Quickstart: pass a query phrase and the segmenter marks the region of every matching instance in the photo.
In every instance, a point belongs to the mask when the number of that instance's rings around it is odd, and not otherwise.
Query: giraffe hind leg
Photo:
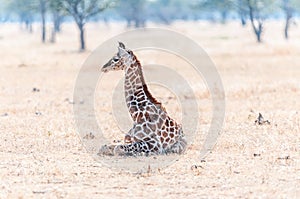
[[[101,147],[98,153],[98,155],[105,155],[114,156],[112,155],[120,156],[124,156],[129,155],[127,156],[136,155],[148,154],[150,151],[147,143],[142,141],[140,142],[134,142],[129,144],[119,145],[105,145]]]
[[[103,145],[100,149],[98,153],[98,155],[102,155],[113,156],[114,154],[114,150],[116,146],[117,145]]]
[[[168,153],[175,153],[180,154],[184,153],[185,150],[187,145],[187,142],[185,138],[181,137],[180,139],[175,142],[167,152]]]

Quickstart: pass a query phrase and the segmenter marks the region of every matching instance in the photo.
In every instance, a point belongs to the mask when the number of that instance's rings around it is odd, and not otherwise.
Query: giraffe
[[[162,154],[175,153],[182,154],[185,150],[187,144],[181,125],[177,124],[173,119],[169,117],[166,110],[159,101],[154,98],[149,91],[144,78],[140,62],[130,49],[127,49],[123,43],[119,42],[118,51],[102,68],[101,71],[104,72],[121,70],[125,70],[125,80],[124,87],[126,103],[131,117],[133,121],[133,126],[125,136],[124,140],[125,144],[115,145],[105,145],[100,148],[98,155],[141,155]]]

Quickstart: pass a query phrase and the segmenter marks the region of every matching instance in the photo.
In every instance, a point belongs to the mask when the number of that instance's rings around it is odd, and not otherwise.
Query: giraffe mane
[[[145,81],[143,74],[142,66],[140,62],[134,54],[132,52],[133,57],[136,62],[137,66],[140,68],[142,80],[143,88],[144,91],[149,100],[153,103],[160,106],[161,108],[165,110],[166,109],[162,106],[161,102],[160,102],[154,97],[153,96],[148,89],[148,88]]]
[[[152,103],[159,105],[161,105],[161,102],[160,102],[154,97],[152,95],[149,91],[147,85],[145,84],[143,84],[143,89],[146,95]]]

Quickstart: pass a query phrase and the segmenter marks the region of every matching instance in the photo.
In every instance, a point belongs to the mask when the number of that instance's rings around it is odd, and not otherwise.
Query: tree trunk
[[[260,43],[262,42],[261,37],[261,35],[262,31],[260,30],[256,32],[257,42]]]
[[[257,28],[254,22],[255,18],[254,20],[253,7],[251,5],[249,0],[248,0],[249,14],[250,19],[252,27],[257,39],[257,42],[260,43],[262,42],[261,35],[263,31],[263,23],[262,19],[257,20],[258,26]]]
[[[78,24],[78,25],[80,33],[80,51],[84,51],[85,49],[85,44],[84,29],[84,25],[85,24],[82,23]]]
[[[40,8],[42,20],[42,42],[45,43],[46,37],[46,4],[45,0],[40,0]]]
[[[135,21],[135,28],[139,28],[140,27],[140,23],[139,19],[136,18]]]
[[[29,17],[25,17],[24,21],[25,25],[25,29],[30,33],[34,32],[32,30],[32,19]],[[22,28],[22,23],[21,26]]]
[[[46,26],[45,28],[46,24],[45,26],[45,20],[43,17],[42,22],[42,42],[45,43],[46,35]]]
[[[53,19],[52,18],[53,22],[53,26],[51,32],[51,37],[50,41],[51,43],[55,43],[56,41],[56,27],[57,13],[56,11],[52,11],[52,15]]]
[[[51,31],[51,37],[50,41],[51,43],[55,43],[56,41],[56,34],[55,27],[53,27]]]
[[[57,11],[53,11],[52,16],[53,14],[53,21],[54,29],[56,32],[60,32],[61,31],[61,27],[62,17]]]
[[[227,10],[223,10],[222,12],[221,10],[221,22],[222,24],[226,24],[227,20],[227,14],[228,16]]]
[[[243,27],[246,26],[247,22],[246,19],[245,14],[241,13],[239,14],[240,16],[240,20],[241,24]]]
[[[252,25],[253,28],[257,39],[257,42],[260,43],[262,42],[261,36],[263,31],[263,26],[262,22],[257,22],[259,23],[258,27],[255,26],[254,21],[251,21]]]
[[[140,18],[136,17],[134,20],[135,24],[135,28],[141,28],[145,27],[145,20],[144,20]]]
[[[32,33],[33,31],[32,22],[30,22],[29,27],[29,32]]]
[[[290,8],[286,7],[285,9],[286,15],[285,25],[284,32],[285,39],[289,39],[289,30],[290,24],[292,17],[292,12]]]
[[[50,41],[51,43],[55,43],[56,41],[56,33],[59,32],[60,32],[61,28],[60,29],[61,21],[62,18],[57,11],[53,10],[52,13],[53,26],[51,32],[51,37]]]
[[[246,21],[244,17],[245,16],[241,16],[241,22],[242,26],[246,26]]]
[[[126,19],[127,25],[126,24],[127,28],[129,28],[131,27],[131,20],[130,19]]]
[[[56,32],[60,32],[61,30],[61,18],[59,15],[55,22],[54,27]]]
[[[238,11],[240,19],[242,26],[245,26],[247,22],[246,21],[246,11],[244,7],[243,1],[241,0],[239,0],[238,3],[238,7],[239,11]]]
[[[30,24],[28,19],[25,19],[25,29],[29,31],[30,25],[29,27]]]
[[[285,28],[284,31],[285,39],[289,39],[289,34],[288,33],[289,29],[289,25],[290,21],[289,23],[290,19],[288,18],[286,18]]]

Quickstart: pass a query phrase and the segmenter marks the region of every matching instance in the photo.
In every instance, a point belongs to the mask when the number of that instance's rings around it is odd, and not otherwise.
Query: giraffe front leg
[[[126,144],[133,143],[134,141],[134,140],[133,136],[134,138],[133,134],[135,133],[135,126],[134,124],[133,128],[132,128],[128,131],[129,132],[125,134],[124,141]]]
[[[117,156],[134,155],[138,155],[144,152],[147,152],[148,150],[147,144],[143,142],[133,142],[133,143],[121,145],[103,145],[100,149],[98,153],[98,155],[111,156]]]
[[[185,149],[186,149],[187,143],[186,139],[183,137],[182,137],[176,141],[167,152],[168,153],[175,153],[180,154],[184,153]]]
[[[134,128],[133,128],[126,134],[125,135],[124,139],[125,145],[103,145],[100,149],[98,153],[98,155],[106,155],[110,156],[117,155],[126,155],[127,151],[129,151],[130,151],[130,149],[128,150],[128,143],[129,144],[134,142],[132,135]],[[131,147],[129,147],[129,148],[133,148]]]
[[[129,144],[121,145],[117,145],[114,149],[114,155],[122,156],[127,155],[137,155],[148,154],[150,152],[149,147],[147,143],[143,141],[138,141],[140,142],[134,142]]]

